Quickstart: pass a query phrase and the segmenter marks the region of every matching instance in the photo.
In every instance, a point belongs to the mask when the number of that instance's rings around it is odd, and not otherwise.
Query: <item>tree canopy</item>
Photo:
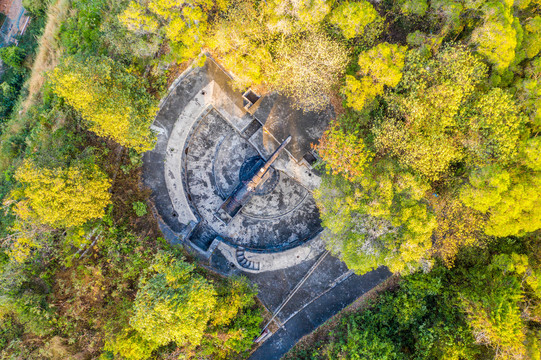
[[[206,269],[164,240],[151,210],[152,197],[141,185],[142,153],[153,148],[155,139],[150,127],[158,109],[158,102],[186,68],[203,64],[208,55],[232,77],[232,85],[241,93],[251,88],[262,97],[274,92],[290,97],[299,110],[336,114],[315,150],[314,184],[322,182],[314,194],[324,229],[321,236],[328,250],[360,275],[385,265],[395,275],[357,308],[351,308],[321,329],[314,344],[290,355],[295,359],[359,358],[388,359],[540,359],[541,336],[540,251],[541,212],[541,0],[398,0],[394,1],[256,0],[23,0],[23,5],[33,16],[22,35],[0,50],[3,65],[0,78],[0,197],[5,206],[0,216],[0,359],[70,358],[131,359],[232,359],[248,357],[260,330],[262,306],[255,299],[256,290],[246,278],[225,278]]]
[[[105,207],[111,203],[111,196],[108,191],[111,183],[108,177],[95,165],[73,165],[66,168],[58,168],[52,169],[40,168],[30,161],[25,161],[15,174],[15,178],[21,183],[21,187],[13,192],[11,196],[16,202],[14,213],[24,221],[32,221],[56,228],[62,228],[81,225],[89,220],[103,217],[105,213]]]
[[[52,72],[51,79],[55,93],[80,112],[83,118],[88,122],[90,130],[101,136],[112,138],[120,144],[134,149],[141,152],[151,149],[154,143],[154,136],[150,130],[150,126],[157,111],[156,102],[146,91],[137,77],[131,74],[124,68],[109,58],[99,57],[92,57],[81,61],[74,58],[68,58]]]

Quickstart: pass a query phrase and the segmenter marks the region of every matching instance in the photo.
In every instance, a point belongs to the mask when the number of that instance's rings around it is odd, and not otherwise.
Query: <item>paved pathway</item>
[[[330,290],[321,295],[315,300],[310,303],[288,320],[281,329],[280,329],[264,342],[252,355],[249,360],[278,360],[284,355],[304,336],[312,332],[330,318],[381,282],[391,275],[389,271],[383,267],[362,276],[352,275],[348,277]]]

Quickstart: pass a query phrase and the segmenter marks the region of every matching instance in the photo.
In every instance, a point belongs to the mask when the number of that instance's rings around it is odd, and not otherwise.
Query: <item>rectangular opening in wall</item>
[[[250,89],[249,89],[242,95],[252,104],[254,104],[259,100],[260,96],[255,93]]]
[[[311,166],[318,160],[312,152],[307,152],[303,157],[304,160]]]
[[[254,119],[246,128],[243,132],[243,135],[248,139],[254,135],[262,126],[262,124],[256,119]]]

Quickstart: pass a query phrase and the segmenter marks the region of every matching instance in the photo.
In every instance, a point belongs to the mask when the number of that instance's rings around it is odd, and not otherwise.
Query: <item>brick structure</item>
[[[9,14],[9,11],[13,2],[13,0],[0,0],[0,13],[7,15]]]

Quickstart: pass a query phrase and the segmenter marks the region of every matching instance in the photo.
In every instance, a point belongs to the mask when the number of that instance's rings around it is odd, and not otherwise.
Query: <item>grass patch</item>
[[[59,41],[59,31],[63,22],[64,22],[69,14],[70,4],[70,0],[58,0],[48,8],[46,25],[42,36],[39,42],[39,49],[32,67],[32,72],[28,84],[28,95],[22,106],[22,110],[25,111],[34,103],[36,97],[40,92],[46,78],[45,73],[53,69],[59,62],[62,56],[63,49]]]
[[[341,324],[341,320],[348,315],[354,313],[363,311],[371,307],[378,298],[383,293],[397,288],[401,278],[397,275],[393,275],[361,296],[354,302],[320,326],[316,330],[302,338],[297,343],[283,358],[285,360],[297,360],[302,352],[316,348],[320,345],[328,343],[332,341],[332,331]]]

